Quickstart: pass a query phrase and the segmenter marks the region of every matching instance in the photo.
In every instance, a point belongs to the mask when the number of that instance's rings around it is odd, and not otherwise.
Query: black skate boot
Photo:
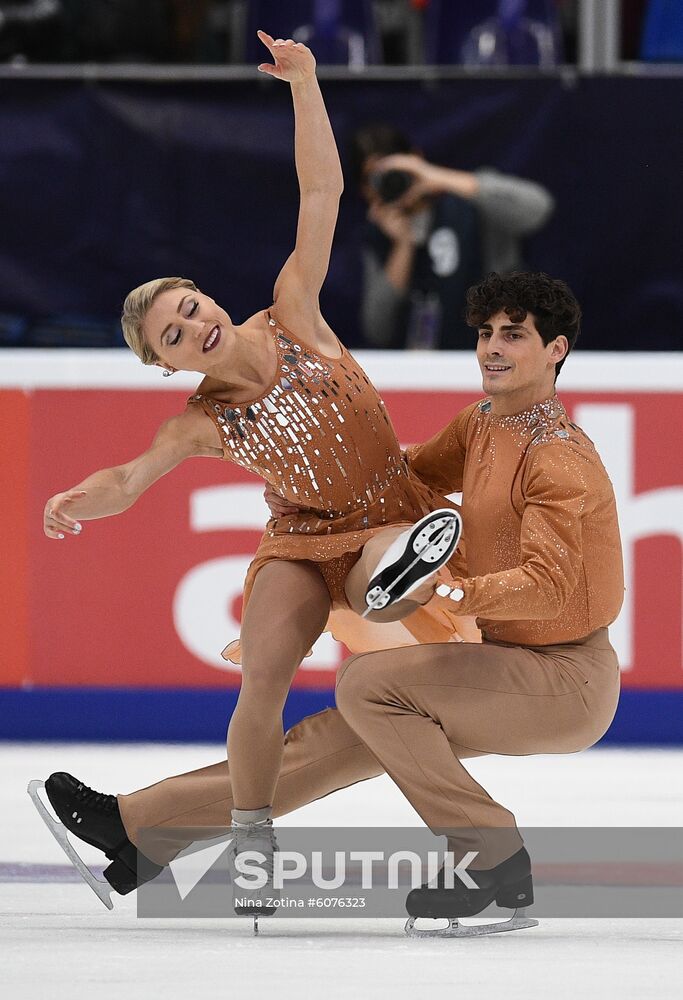
[[[54,810],[64,827],[80,839],[102,851],[112,863],[103,872],[105,879],[121,895],[128,894],[157,876],[164,869],[140,853],[128,838],[120,814],[116,797],[93,790],[68,773],[59,772],[51,774],[45,783],[45,791]]]
[[[521,848],[518,852],[492,869],[477,871],[468,869],[467,873],[479,888],[468,888],[455,876],[454,888],[444,888],[445,877],[443,868],[439,873],[436,886],[425,885],[410,892],[406,901],[406,908],[410,918],[406,925],[406,932],[411,936],[469,936],[495,933],[505,930],[513,930],[537,925],[537,921],[525,917],[525,907],[532,904],[534,900],[530,858],[525,848]],[[458,923],[459,918],[475,916],[495,901],[498,906],[512,908],[516,911],[510,920],[485,925],[463,926]],[[421,918],[448,919],[449,927],[443,930],[429,931],[420,931],[414,928],[415,920]]]

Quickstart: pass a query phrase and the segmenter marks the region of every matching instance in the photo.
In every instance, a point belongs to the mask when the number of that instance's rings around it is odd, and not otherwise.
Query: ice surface
[[[64,856],[37,815],[25,791],[28,780],[66,769],[102,791],[124,792],[221,758],[223,747],[142,745],[0,744],[0,864],[31,865],[30,882],[0,881],[0,994],[10,1000],[113,998],[122,1000],[221,997],[249,1000],[302,997],[415,1000],[422,997],[497,1000],[568,998],[575,1000],[667,1000],[680,997],[683,920],[542,920],[538,928],[486,938],[453,941],[407,940],[401,920],[262,919],[260,936],[254,939],[249,920],[138,920],[134,896],[118,897],[110,914],[81,881],[48,881],[47,872],[69,878]],[[515,812],[520,825],[586,825],[683,826],[682,751],[601,749],[576,755],[473,759],[467,765],[477,780]],[[420,820],[387,778],[378,778],[330,796],[279,821],[283,825],[414,825]],[[103,856],[84,846],[86,860],[101,861]]]

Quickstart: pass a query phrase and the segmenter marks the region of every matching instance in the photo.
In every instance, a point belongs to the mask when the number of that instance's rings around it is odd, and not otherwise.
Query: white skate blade
[[[46,786],[43,781],[35,779],[30,781],[27,790],[38,812],[57,842],[84,880],[107,908],[113,910],[113,904],[111,896],[115,890],[106,880],[96,877],[79,855],[68,838],[68,832],[65,826],[49,812],[39,793]]]
[[[525,908],[516,910],[509,919],[487,924],[472,925],[460,923],[460,918],[448,918],[448,926],[434,929],[422,929],[415,926],[417,918],[411,917],[406,921],[405,932],[409,937],[418,938],[452,938],[484,936],[509,931],[519,930],[538,926],[538,920],[525,916]]]

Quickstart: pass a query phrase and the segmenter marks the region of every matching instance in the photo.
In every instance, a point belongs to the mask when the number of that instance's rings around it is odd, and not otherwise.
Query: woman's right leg
[[[282,725],[282,711],[293,678],[306,654],[323,631],[329,615],[330,596],[322,575],[315,565],[304,562],[275,560],[262,567],[257,574],[243,618],[240,636],[242,655],[242,682],[238,701],[228,728],[228,753],[235,810],[250,812],[272,807],[275,789],[281,768],[284,737]]]

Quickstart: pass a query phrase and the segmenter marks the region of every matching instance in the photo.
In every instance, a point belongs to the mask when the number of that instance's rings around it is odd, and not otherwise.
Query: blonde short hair
[[[162,292],[176,288],[185,288],[197,291],[197,287],[192,280],[180,277],[156,278],[133,289],[127,296],[123,306],[121,322],[124,337],[127,344],[146,366],[160,362],[158,355],[145,338],[143,330],[143,322],[153,302]]]

